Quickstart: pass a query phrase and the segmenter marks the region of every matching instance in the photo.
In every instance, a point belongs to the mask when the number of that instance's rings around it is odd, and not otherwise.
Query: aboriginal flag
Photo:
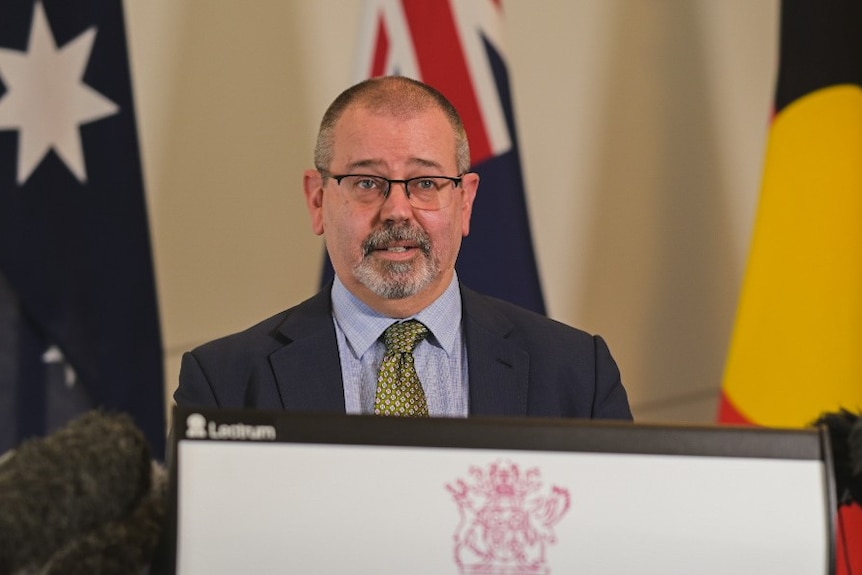
[[[788,427],[810,426],[822,413],[862,409],[862,0],[789,0],[782,4],[780,61],[778,83],[759,207],[747,270],[725,373],[719,419],[723,422]],[[838,573],[862,573],[862,515],[858,506],[843,506],[840,519],[837,561]]]

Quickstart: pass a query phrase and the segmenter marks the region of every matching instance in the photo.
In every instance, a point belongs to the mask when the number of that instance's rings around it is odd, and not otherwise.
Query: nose
[[[411,218],[413,214],[413,209],[410,203],[406,186],[406,183],[400,182],[390,184],[389,194],[385,197],[381,209],[381,218],[385,221],[403,221]]]

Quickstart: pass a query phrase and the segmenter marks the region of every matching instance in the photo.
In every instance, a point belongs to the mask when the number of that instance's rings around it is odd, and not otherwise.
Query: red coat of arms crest
[[[543,492],[539,469],[533,468],[522,471],[518,465],[508,462],[497,461],[484,469],[477,466],[470,467],[468,480],[460,479],[446,486],[459,508],[461,519],[454,536],[455,546],[454,554],[460,573],[464,575],[547,575],[551,571],[546,559],[546,548],[556,542],[554,527],[568,510],[570,505],[569,491],[556,485]]]

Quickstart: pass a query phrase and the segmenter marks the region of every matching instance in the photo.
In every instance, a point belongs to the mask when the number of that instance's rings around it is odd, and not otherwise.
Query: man
[[[443,95],[427,85],[402,77],[384,77],[365,81],[341,93],[323,116],[315,152],[315,168],[304,173],[304,189],[314,233],[323,235],[336,276],[334,282],[312,298],[245,331],[206,344],[184,355],[176,399],[179,405],[276,408],[291,411],[447,416],[488,415],[632,419],[627,398],[615,363],[602,339],[501,301],[478,294],[458,282],[454,267],[463,237],[467,236],[480,177],[470,171],[469,145],[459,114]],[[392,351],[391,340],[410,339],[407,350]]]

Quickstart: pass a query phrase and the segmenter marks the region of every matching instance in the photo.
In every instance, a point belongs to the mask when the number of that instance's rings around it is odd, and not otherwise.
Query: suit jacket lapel
[[[342,376],[336,337],[331,313],[330,286],[293,309],[273,335],[283,342],[283,346],[269,356],[283,407],[288,411],[325,412],[345,412]],[[526,416],[530,358],[527,350],[509,340],[514,327],[508,319],[497,311],[487,298],[461,285],[469,377],[470,415]]]
[[[510,321],[496,310],[488,299],[461,285],[470,390],[470,415],[527,416],[527,400],[529,377],[529,353],[509,339],[514,327]]]
[[[288,411],[325,412],[345,412],[345,407],[342,378],[337,341],[331,313],[330,285],[310,299],[295,307],[273,335],[283,341],[284,345],[269,356],[283,406]]]

